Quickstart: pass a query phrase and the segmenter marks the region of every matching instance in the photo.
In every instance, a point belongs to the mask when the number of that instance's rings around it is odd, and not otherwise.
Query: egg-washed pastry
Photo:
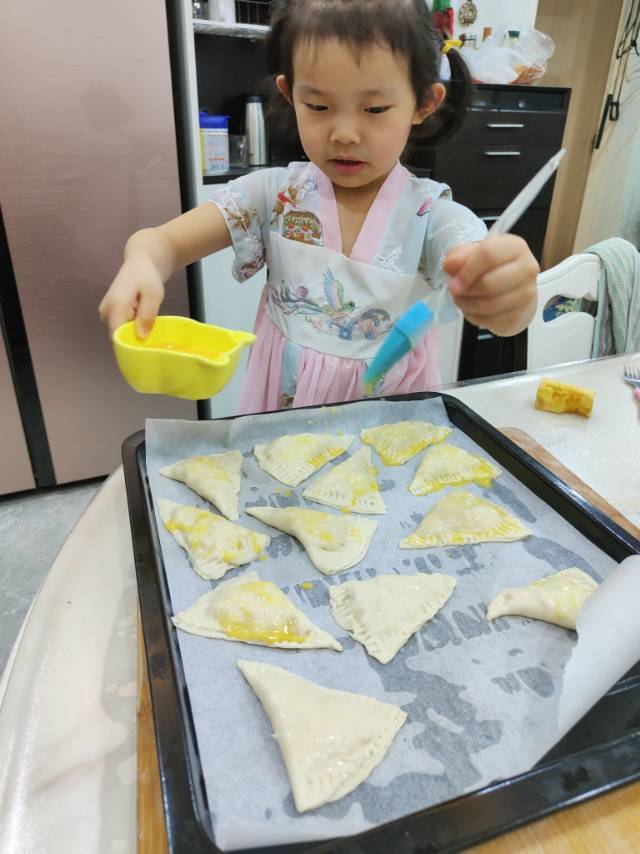
[[[159,474],[184,483],[192,490],[215,506],[227,518],[234,521],[238,519],[238,497],[241,479],[240,474],[242,455],[240,451],[232,450],[220,454],[200,455],[184,459],[159,470]]]
[[[598,585],[591,577],[579,569],[572,567],[547,576],[524,587],[507,588],[496,596],[489,605],[486,619],[491,620],[504,616],[520,616],[545,621],[566,628],[575,630],[578,616],[587,598],[597,589]]]
[[[288,649],[307,648],[324,648],[342,651],[342,647],[331,635],[314,625],[289,599],[274,583],[260,579],[256,571],[248,571],[237,577],[220,583],[212,590],[199,597],[191,607],[176,614],[171,620],[177,627],[190,633],[212,638],[231,640],[257,645],[278,647]]]
[[[415,531],[400,542],[400,548],[418,548],[441,547],[496,541],[510,542],[522,539],[531,533],[521,521],[496,504],[464,490],[452,491],[437,502],[425,516]]]
[[[283,436],[267,444],[256,444],[254,450],[255,459],[263,470],[284,484],[295,487],[329,461],[339,456],[350,446],[354,439],[351,435],[336,436],[329,434],[302,433]]]
[[[441,609],[451,595],[457,583],[453,577],[439,573],[428,574],[418,573],[411,575],[386,575],[363,581],[348,581],[330,588],[330,604],[335,620],[350,633],[351,637],[363,645],[369,654],[383,664],[388,663],[412,636],[416,632]]]
[[[166,528],[173,536],[178,544],[186,551],[195,571],[205,580],[217,580],[233,567],[248,563],[260,555],[269,544],[270,537],[251,530],[201,508],[181,504],[165,499],[158,499],[160,516]]]
[[[304,489],[302,494],[304,498],[339,509],[359,513],[380,514],[387,512],[380,492],[376,476],[376,470],[372,463],[372,453],[370,447],[360,449],[344,462],[338,464],[325,474],[320,476]]]
[[[271,722],[288,775],[296,808],[301,813],[340,799],[355,789],[383,759],[395,736],[408,717],[401,708],[365,695],[327,688],[296,675],[282,668],[258,662],[239,659],[237,666],[257,696]]]
[[[452,432],[452,428],[434,425],[428,422],[418,421],[403,421],[361,430],[361,441],[372,446],[387,466],[398,466],[403,464],[417,453],[430,445],[441,442]]]
[[[296,507],[276,508],[265,506],[256,506],[246,509],[247,514],[254,516],[269,525],[290,534],[298,539],[305,548],[311,561],[318,570],[326,575],[331,575],[347,569],[358,563],[366,554],[377,526],[377,522],[369,519],[348,515],[338,515],[316,510]]]
[[[452,445],[442,445],[428,447],[408,491],[417,496],[428,494],[447,486],[460,486],[472,483],[489,488],[493,479],[503,472],[498,466],[478,455]]]
[[[594,390],[587,389],[548,378],[543,378],[540,382],[537,391],[535,402],[536,409],[557,413],[574,413],[588,418],[592,411],[595,394]]]

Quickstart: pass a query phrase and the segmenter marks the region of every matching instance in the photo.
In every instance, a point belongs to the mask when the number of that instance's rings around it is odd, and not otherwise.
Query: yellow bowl
[[[116,359],[122,375],[133,388],[142,393],[161,394],[193,400],[206,399],[218,393],[229,382],[235,371],[242,348],[253,343],[255,336],[248,332],[230,330],[179,316],[158,316],[148,337],[142,340],[136,336],[134,322],[125,323],[113,333],[113,343]]]

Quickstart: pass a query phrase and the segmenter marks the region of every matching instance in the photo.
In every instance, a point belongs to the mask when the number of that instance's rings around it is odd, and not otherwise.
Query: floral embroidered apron
[[[299,242],[273,233],[270,240],[269,265],[266,309],[270,318],[288,339],[310,349],[347,359],[369,360],[374,357],[382,342],[378,339],[391,328],[395,321],[411,304],[425,295],[427,288],[425,279],[420,273],[412,274],[397,273],[349,258],[333,249]],[[425,232],[428,217],[423,217]]]

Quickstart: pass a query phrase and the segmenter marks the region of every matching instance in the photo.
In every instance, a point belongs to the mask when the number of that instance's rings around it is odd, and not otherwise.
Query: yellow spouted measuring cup
[[[113,333],[113,343],[116,359],[122,375],[133,388],[142,393],[161,394],[192,400],[206,399],[218,393],[229,381],[235,372],[242,349],[252,344],[256,337],[251,333],[226,329],[179,316],[158,316],[148,337],[143,340],[137,337],[133,320],[121,326]]]

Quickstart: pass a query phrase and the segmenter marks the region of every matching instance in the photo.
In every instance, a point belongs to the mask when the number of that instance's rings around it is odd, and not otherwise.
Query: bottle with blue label
[[[209,176],[229,172],[228,116],[211,114],[204,110],[199,110],[199,116],[202,170],[204,176]]]

